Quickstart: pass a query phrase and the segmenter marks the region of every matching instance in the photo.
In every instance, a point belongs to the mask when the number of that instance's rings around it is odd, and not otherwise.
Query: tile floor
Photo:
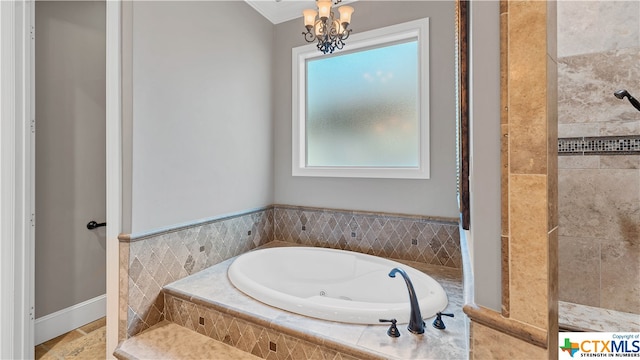
[[[106,329],[106,318],[102,318],[93,322],[43,343],[35,347],[35,360],[86,359],[105,359],[106,345],[105,335]]]

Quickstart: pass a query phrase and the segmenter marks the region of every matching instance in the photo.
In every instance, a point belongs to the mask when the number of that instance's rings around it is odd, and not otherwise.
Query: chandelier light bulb
[[[308,9],[303,11],[304,21],[305,27],[310,28],[308,27],[313,27],[316,19],[317,11],[316,11],[312,9]]]
[[[331,13],[331,1],[324,0],[321,0],[317,1],[318,11],[318,12],[320,19],[328,19]]]
[[[340,14],[340,23],[343,24],[349,24],[351,21],[351,16],[354,11],[353,7],[349,6],[341,6],[338,10]]]

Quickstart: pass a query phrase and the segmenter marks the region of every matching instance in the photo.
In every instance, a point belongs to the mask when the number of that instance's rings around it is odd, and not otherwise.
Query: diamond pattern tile
[[[132,336],[166,318],[172,321],[187,323],[199,328],[195,330],[212,337],[216,335],[229,343],[242,345],[245,351],[255,353],[264,358],[275,358],[269,351],[269,345],[235,336],[237,329],[227,327],[221,337],[219,328],[208,328],[199,324],[199,316],[186,316],[182,304],[171,304],[174,308],[167,307],[160,293],[163,286],[274,240],[280,240],[309,246],[324,247],[355,251],[383,257],[415,261],[455,268],[461,268],[461,258],[457,223],[417,217],[335,210],[282,206],[278,205],[266,209],[133,240],[121,245],[124,252],[128,246],[127,260],[121,263],[122,273],[128,273],[128,283],[121,295],[128,300],[120,315],[126,316],[127,336]],[[332,359],[336,356],[319,352],[314,357]],[[232,326],[231,320],[223,317],[222,322]],[[287,353],[293,358],[294,345]]]
[[[268,328],[240,319],[231,316],[205,306],[195,304],[165,293],[166,319],[179,325],[198,332],[214,339],[228,344],[264,359],[286,360],[303,359],[350,360],[357,360],[352,356],[288,335],[283,334]],[[200,318],[203,318],[204,325],[200,325]]]
[[[273,222],[272,208],[260,211],[194,226],[129,242],[129,262],[121,266],[128,266],[129,282],[128,288],[127,335],[132,336],[152,326],[165,318],[163,298],[160,294],[162,286],[267,243],[272,240]],[[198,324],[197,317],[194,324]],[[195,321],[190,318],[189,322]]]
[[[418,217],[405,217],[393,215],[364,213],[345,211],[278,206],[274,210],[274,239],[311,246],[327,247],[360,252],[385,257],[415,261],[423,261],[431,264],[457,268],[461,268],[458,227],[457,223],[427,219]]]

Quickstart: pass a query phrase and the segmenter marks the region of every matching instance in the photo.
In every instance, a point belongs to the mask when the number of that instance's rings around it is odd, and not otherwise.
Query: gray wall
[[[470,189],[471,213],[471,242],[469,246],[473,262],[475,303],[501,312],[501,217],[500,126],[500,14],[498,1],[476,1],[471,3],[470,68],[470,121],[471,143]]]
[[[85,227],[89,220],[104,221],[106,216],[105,194],[105,2],[85,2],[36,2],[36,114],[37,120],[36,143],[36,204],[35,267],[35,313],[37,318],[104,294],[105,290],[105,229],[90,231]]]
[[[273,25],[244,2],[159,2],[134,2],[125,19],[131,18],[131,31],[124,36],[132,36],[132,58],[132,99],[123,99],[131,105],[129,120],[125,112],[125,131],[131,131],[130,138],[131,174],[125,174],[125,184],[131,178],[131,199],[124,199],[131,202],[131,233],[146,232],[267,205],[273,203],[272,104],[272,79]]]
[[[275,202],[282,204],[415,214],[434,216],[457,217],[456,186],[454,56],[454,1],[399,2],[395,1],[364,1],[351,4],[355,9],[352,21],[352,27],[355,33],[426,17],[430,17],[430,37],[431,147],[431,179],[423,180],[292,177],[291,172],[292,138],[291,95],[291,48],[306,44],[301,34],[303,27],[301,18],[277,25],[275,30],[274,59],[274,104]]]

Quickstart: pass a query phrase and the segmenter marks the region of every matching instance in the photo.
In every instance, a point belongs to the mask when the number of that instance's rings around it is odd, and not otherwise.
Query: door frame
[[[121,0],[106,0],[106,7],[106,175],[106,220],[109,225],[106,228],[106,264],[107,322],[106,345],[107,358],[114,358],[112,354],[118,344],[119,312],[119,242],[118,237],[122,228],[122,157],[122,60],[121,13],[122,5]]]
[[[31,128],[31,120],[33,116],[32,100],[33,96],[31,57],[33,46],[31,33],[33,21],[33,10],[34,2],[30,0],[0,1],[0,108],[0,289],[0,358],[32,358],[34,353],[33,344],[33,327],[34,323],[33,300],[33,285],[34,281],[33,266],[33,207],[34,201],[32,176],[33,172],[31,155],[34,143]]]
[[[35,206],[35,137],[32,128],[35,117],[34,50],[35,0],[15,0],[11,1],[0,1],[0,32],[2,39],[2,47],[0,53],[0,117],[0,240],[0,326],[0,358],[34,358],[34,292],[35,276],[34,272],[35,242],[34,222]],[[119,259],[119,242],[117,237],[121,230],[122,200],[121,79],[121,0],[108,0],[106,4],[106,145],[106,208],[108,226],[106,232],[107,314],[106,357],[111,359],[118,341]]]

